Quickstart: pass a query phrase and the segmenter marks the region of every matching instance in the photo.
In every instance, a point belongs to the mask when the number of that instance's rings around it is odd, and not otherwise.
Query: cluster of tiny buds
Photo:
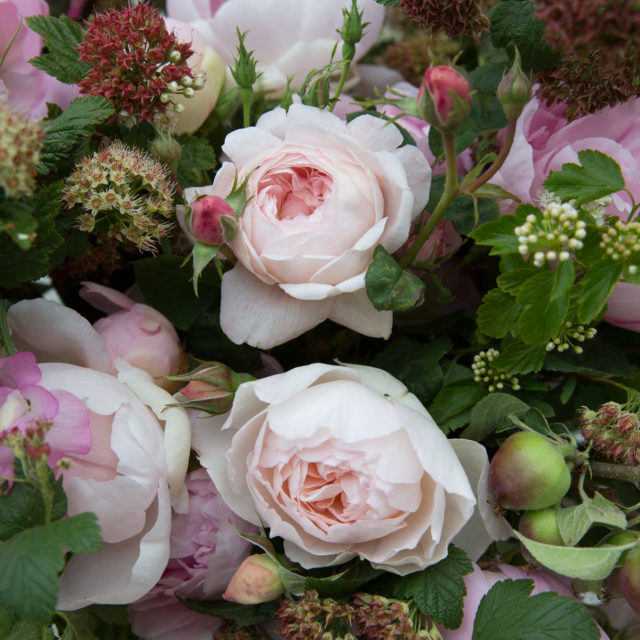
[[[347,603],[340,603],[330,598],[320,598],[316,590],[309,590],[301,598],[294,600],[286,599],[280,600],[280,607],[277,614],[280,621],[280,632],[285,640],[358,640],[351,632],[351,628],[353,617],[353,607]]]
[[[586,223],[579,219],[578,210],[570,203],[551,202],[545,209],[537,214],[531,213],[527,215],[524,224],[515,228],[515,232],[519,243],[519,252],[524,256],[533,254],[533,264],[538,267],[544,266],[545,262],[564,261],[571,259],[571,252],[582,249],[583,245],[582,241],[586,235]]]
[[[583,324],[575,325],[570,321],[566,321],[561,330],[561,333],[554,339],[548,342],[546,346],[546,351],[552,351],[557,349],[558,352],[566,351],[571,348],[577,355],[583,353],[583,347],[573,342],[576,341],[583,344],[586,340],[592,339],[596,336],[597,330],[592,327],[585,327]]]
[[[638,263],[640,263],[640,223],[632,221],[628,222],[617,220],[613,226],[608,228],[602,233],[600,246],[612,260],[624,263],[629,274],[634,275],[638,273]]]
[[[491,363],[500,353],[496,348],[490,348],[485,351],[482,351],[475,355],[471,366],[474,376],[475,381],[486,385],[489,392],[493,392],[500,391],[508,387],[515,391],[520,389],[519,381],[517,377],[508,375],[495,368]]]

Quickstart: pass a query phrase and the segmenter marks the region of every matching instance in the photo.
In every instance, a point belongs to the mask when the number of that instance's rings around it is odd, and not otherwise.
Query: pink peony
[[[328,64],[334,46],[339,37],[336,31],[342,27],[342,9],[351,7],[350,0],[249,0],[167,0],[167,16],[187,22],[203,34],[209,45],[219,53],[226,65],[232,65],[238,44],[237,29],[248,32],[245,43],[247,50],[253,50],[261,76],[257,83],[268,92],[281,95],[287,84],[287,76],[295,76],[291,87],[298,88],[312,69],[318,69]],[[355,61],[359,60],[374,43],[382,25],[385,9],[373,0],[359,0],[359,9],[364,9],[364,21],[370,23],[361,42],[356,47]]]
[[[85,282],[79,295],[96,308],[109,314],[95,323],[94,328],[102,338],[113,360],[122,358],[134,366],[147,372],[155,378],[179,374],[184,369],[185,357],[175,330],[165,316],[148,305],[137,303],[118,291],[95,283]]]
[[[464,615],[462,623],[459,628],[452,630],[441,628],[442,640],[471,640],[473,632],[474,621],[477,609],[484,595],[498,582],[508,579],[514,580],[525,579],[532,579],[534,583],[532,595],[549,591],[553,591],[562,596],[573,597],[572,591],[553,574],[544,570],[535,570],[527,572],[524,568],[501,564],[496,571],[482,570],[475,565],[473,573],[464,576],[464,581],[467,589],[467,593],[464,599]],[[608,640],[608,636],[601,630],[601,640]]]
[[[393,253],[407,240],[412,220],[426,204],[431,172],[423,155],[413,146],[403,146],[399,130],[376,117],[360,116],[347,125],[332,113],[295,103],[286,111],[279,107],[263,115],[255,126],[235,131],[227,136],[223,149],[232,162],[223,163],[212,186],[185,190],[188,202],[202,195],[228,196],[237,174],[240,181],[247,177],[247,205],[239,221],[239,229],[229,243],[239,262],[223,276],[220,326],[232,341],[267,349],[292,339],[328,318],[364,334],[376,337],[389,337],[392,324],[392,312],[375,310],[365,293],[365,274],[378,243]]]
[[[563,105],[548,106],[534,98],[524,109],[519,119],[514,144],[505,164],[491,181],[519,197],[526,203],[537,202],[537,194],[550,171],[560,170],[565,163],[578,163],[578,152],[587,149],[594,149],[611,156],[621,167],[627,186],[637,200],[640,196],[640,98],[578,118],[570,123],[561,116]],[[627,218],[631,208],[629,196],[623,192],[612,195],[613,201],[607,210],[609,214]]]
[[[45,0],[0,0],[0,57],[7,52],[0,68],[0,94],[6,90],[9,105],[15,110],[28,112],[33,120],[43,118],[47,112],[46,102],[57,102],[62,108],[66,107],[77,92],[73,87],[61,83],[33,66],[27,61],[41,54],[42,38],[28,27],[24,19],[29,16],[49,15],[49,6]],[[15,35],[15,40],[10,44]]]
[[[222,624],[220,619],[191,611],[179,602],[175,596],[192,599],[212,599],[220,596],[238,567],[249,552],[252,545],[233,531],[232,525],[242,532],[253,533],[257,532],[256,528],[236,516],[223,502],[206,472],[199,469],[188,474],[186,482],[190,500],[189,512],[185,514],[174,514],[172,522],[170,559],[166,569],[156,586],[146,596],[129,606],[129,616],[134,632],[142,638],[153,640],[210,640],[212,632]]]
[[[447,555],[448,544],[453,540],[477,558],[491,540],[509,534],[509,530],[488,511],[486,489],[487,454],[480,444],[467,440],[449,441],[406,387],[384,371],[368,367],[347,367],[313,364],[239,386],[230,413],[197,421],[194,427],[194,447],[225,501],[239,516],[270,528],[270,535],[284,538],[287,557],[307,568],[341,564],[355,557],[371,561],[374,566],[404,575],[438,562]],[[473,529],[460,532],[472,517]],[[479,510],[474,508],[478,491]]]

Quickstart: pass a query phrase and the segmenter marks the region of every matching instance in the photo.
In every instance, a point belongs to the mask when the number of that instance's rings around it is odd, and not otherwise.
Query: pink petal
[[[82,298],[94,307],[108,314],[123,310],[131,309],[136,303],[125,295],[114,289],[92,282],[83,282],[79,294]]]

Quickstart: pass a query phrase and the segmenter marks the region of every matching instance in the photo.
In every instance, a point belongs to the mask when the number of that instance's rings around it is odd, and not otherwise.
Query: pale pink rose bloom
[[[237,517],[223,502],[206,472],[202,468],[188,474],[186,483],[189,491],[189,512],[185,514],[174,514],[172,522],[170,559],[166,569],[158,583],[148,594],[129,607],[129,617],[134,633],[147,640],[210,640],[213,631],[221,625],[221,619],[192,611],[179,602],[175,596],[191,599],[219,599],[237,568],[249,553],[251,544],[234,531],[232,525],[244,533],[257,533],[257,528]]]
[[[569,123],[560,114],[563,107],[556,105],[549,108],[534,97],[525,107],[518,121],[515,140],[511,152],[502,168],[491,181],[518,196],[524,203],[537,203],[537,193],[550,172],[560,170],[565,163],[579,163],[578,152],[588,149],[597,150],[611,157],[620,165],[627,186],[637,200],[640,196],[640,99],[636,99],[586,115]],[[607,208],[607,213],[627,219],[631,207],[630,200],[626,193],[612,194],[613,203]]]
[[[615,326],[637,332],[640,332],[640,288],[636,284],[624,282],[619,282],[615,287],[607,301],[608,309],[604,320]]]
[[[0,0],[0,58],[6,53],[0,72],[0,93],[6,91],[9,105],[15,110],[28,113],[33,120],[43,118],[47,112],[46,102],[55,102],[65,109],[77,92],[74,88],[63,84],[27,62],[32,58],[40,55],[42,47],[42,38],[27,26],[25,17],[50,14],[46,0]],[[16,37],[10,47],[11,40]]]
[[[240,385],[230,413],[194,422],[194,446],[224,500],[238,515],[256,524],[262,521],[270,530],[270,535],[283,537],[287,556],[307,568],[341,564],[355,557],[370,561],[374,566],[403,575],[434,564],[446,556],[448,545],[474,514],[474,487],[488,464],[483,446],[462,440],[461,457],[413,395],[401,383],[384,372],[367,367],[345,367],[315,364]],[[479,538],[491,539],[487,532],[501,523],[479,524]],[[469,457],[473,467],[471,481],[460,460]]]
[[[226,272],[222,282],[221,327],[233,342],[267,349],[292,339],[328,318],[361,333],[375,337],[389,337],[392,324],[392,311],[376,311],[366,294],[364,277],[378,243],[393,253],[408,239],[411,222],[425,207],[430,183],[430,169],[421,151],[409,145],[402,146],[402,136],[394,126],[372,116],[361,116],[347,124],[331,113],[295,103],[286,111],[279,107],[263,115],[255,126],[229,133],[222,148],[231,161],[223,163],[212,186],[185,190],[188,202],[201,195],[228,196],[237,173],[239,182],[248,177],[246,192],[249,199],[239,222],[239,228],[229,244],[239,261],[234,268]]]
[[[188,23],[202,33],[208,43],[221,57],[226,65],[232,66],[238,43],[237,30],[248,32],[245,42],[246,50],[252,50],[258,63],[257,70],[262,74],[257,84],[270,93],[281,94],[287,85],[287,76],[294,76],[291,87],[298,88],[312,69],[319,69],[329,63],[332,50],[339,38],[336,30],[342,27],[342,9],[351,7],[351,0],[246,0],[167,0],[167,15]],[[385,7],[372,0],[358,0],[359,9],[364,11],[364,21],[370,22],[361,41],[356,47],[355,61],[359,60],[374,44],[384,19]]]
[[[567,585],[560,581],[557,576],[545,570],[535,570],[528,572],[523,568],[504,564],[499,564],[496,570],[482,570],[475,565],[472,573],[463,577],[467,591],[464,601],[463,621],[459,628],[452,630],[441,627],[440,630],[443,640],[471,640],[473,633],[474,619],[480,602],[486,593],[498,582],[509,579],[511,580],[530,579],[534,581],[532,595],[550,591],[555,592],[562,596],[574,597]],[[608,640],[608,636],[601,629],[600,640]]]
[[[184,368],[185,358],[178,336],[173,326],[165,316],[148,305],[137,303],[118,291],[96,283],[84,282],[79,295],[93,306],[109,315],[95,322],[93,326],[97,333],[101,336],[113,359],[122,358],[134,366],[147,372],[154,378],[179,374]]]
[[[174,102],[182,104],[184,108],[182,112],[177,114],[176,134],[195,132],[204,122],[214,108],[225,81],[225,66],[217,52],[209,46],[203,36],[194,28],[185,22],[167,17],[165,23],[169,32],[173,32],[180,42],[190,42],[193,53],[187,60],[189,66],[194,73],[205,73],[205,86],[196,92],[192,98],[174,97]]]
[[[123,359],[116,359],[115,364],[103,337],[76,311],[47,300],[37,299],[22,301],[13,305],[8,312],[8,323],[17,349],[33,351],[39,363],[66,363],[104,373],[115,380],[115,376],[132,390],[163,424],[165,445],[162,450],[166,460],[167,478],[173,507],[181,512],[187,509],[188,501],[184,482],[190,451],[190,427],[188,415],[183,408],[174,406],[175,400],[169,393],[155,384],[149,374],[129,364]],[[111,292],[111,296],[116,296],[117,292]]]

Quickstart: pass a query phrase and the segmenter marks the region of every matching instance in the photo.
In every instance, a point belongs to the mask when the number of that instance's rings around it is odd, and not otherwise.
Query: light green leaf
[[[544,187],[564,201],[574,199],[576,206],[601,198],[621,190],[625,187],[625,181],[619,166],[612,158],[598,151],[592,150],[583,150],[578,153],[579,164],[567,163],[563,165],[561,170],[552,172],[543,184]]]
[[[515,233],[516,227],[521,226],[525,219],[528,212],[527,206],[521,204],[514,215],[503,215],[499,219],[482,224],[468,234],[477,244],[490,246],[494,247],[490,250],[490,255],[518,253],[519,243],[518,238]]]
[[[529,539],[514,530],[515,535],[536,560],[551,570],[568,577],[586,580],[601,580],[609,576],[623,552],[636,546],[636,542],[613,546],[591,547],[568,547],[545,544]]]
[[[596,523],[610,526],[620,529],[625,529],[627,525],[626,517],[624,513],[617,505],[603,497],[600,493],[596,492],[593,499],[587,498],[582,504],[558,510],[557,515],[559,531],[564,543],[569,546],[575,546],[588,531],[592,525]]]

